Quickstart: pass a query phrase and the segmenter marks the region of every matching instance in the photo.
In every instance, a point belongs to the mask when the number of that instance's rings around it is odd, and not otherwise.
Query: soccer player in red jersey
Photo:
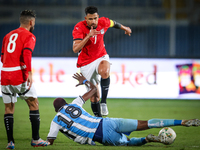
[[[13,125],[14,121],[13,117],[15,105],[15,102],[17,102],[17,94],[21,99],[26,101],[30,110],[29,115],[31,123],[32,129],[32,138],[31,145],[35,147],[36,146],[46,146],[50,144],[39,137],[40,116],[39,112],[38,101],[35,89],[32,83],[33,81],[32,77],[31,64],[32,53],[34,49],[36,41],[36,37],[32,33],[34,29],[35,21],[36,16],[34,12],[30,10],[23,10],[20,15],[20,28],[13,30],[6,35],[3,40],[1,55],[1,61],[3,64],[1,71],[1,84],[2,96],[5,107],[4,121],[7,135],[8,142],[7,149],[15,149],[14,143],[13,132]]]
[[[110,83],[110,67],[109,56],[106,51],[104,43],[104,35],[108,29],[108,28],[113,27],[119,29],[124,30],[127,35],[131,36],[132,32],[130,28],[108,18],[104,17],[99,18],[98,12],[97,8],[93,6],[85,7],[85,14],[86,12],[85,20],[80,22],[76,24],[72,33],[73,37],[73,49],[74,53],[79,53],[78,56],[77,67],[80,68],[81,72],[86,78],[88,80],[97,86],[98,92],[93,95],[90,99],[91,101],[91,105],[93,112],[95,116],[99,116],[103,115],[104,116],[108,115],[108,111],[106,101],[107,96]],[[101,77],[101,104],[99,104],[100,96],[98,87],[99,79],[98,80],[99,74]]]

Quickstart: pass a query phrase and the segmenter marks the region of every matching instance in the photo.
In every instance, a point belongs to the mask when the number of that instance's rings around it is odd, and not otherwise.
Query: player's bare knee
[[[104,69],[106,70],[101,70],[99,73],[101,77],[101,78],[106,79],[108,78],[110,74],[109,70],[108,70]]]
[[[5,104],[5,114],[14,114],[14,103],[8,103],[10,104]]]
[[[6,108],[5,109],[5,114],[14,114],[14,109],[12,109],[8,107]]]
[[[94,102],[99,102],[100,100],[101,99],[97,96],[93,96],[95,97],[91,97],[90,100],[91,102],[96,103]]]
[[[109,77],[109,73],[107,71],[105,74],[104,72],[101,76],[102,79],[107,79]]]
[[[110,76],[101,76],[102,79],[106,79]]]
[[[100,98],[99,97],[95,97],[95,102],[99,102],[100,100]]]
[[[29,97],[26,101],[28,105],[30,110],[38,110],[39,108],[38,104],[39,105],[38,99],[37,98]]]
[[[99,65],[98,73],[100,74],[101,78],[106,79],[109,77],[110,73],[110,66],[108,65],[101,65],[100,67]],[[105,61],[100,62],[102,63],[103,62],[107,64],[109,62]]]

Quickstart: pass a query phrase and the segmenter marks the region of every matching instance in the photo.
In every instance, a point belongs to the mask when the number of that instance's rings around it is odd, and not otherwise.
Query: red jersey
[[[17,29],[12,31],[5,36],[3,40],[1,56],[1,61],[3,64],[1,71],[1,85],[18,85],[23,83],[27,81],[28,75],[28,71],[31,71],[31,63],[32,51],[34,50],[36,39],[34,35],[30,32],[24,28],[21,27]]]
[[[101,32],[101,33],[90,38],[83,48],[81,50],[78,56],[77,66],[78,68],[86,65],[103,56],[107,54],[104,43],[104,35],[110,26],[110,19],[108,18],[102,17],[98,19],[98,24],[96,30]],[[85,38],[90,31],[90,29],[87,25],[87,23],[85,20],[76,24],[72,33],[73,37],[73,40],[81,40]]]

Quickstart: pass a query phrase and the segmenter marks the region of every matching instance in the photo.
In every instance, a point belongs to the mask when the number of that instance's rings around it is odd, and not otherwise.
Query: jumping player
[[[32,77],[31,65],[32,53],[34,49],[36,41],[36,37],[32,33],[34,29],[35,21],[36,16],[34,12],[30,10],[23,10],[20,15],[20,28],[13,30],[6,35],[3,40],[1,55],[1,61],[3,64],[1,71],[1,84],[2,96],[5,107],[4,121],[7,135],[8,142],[7,149],[14,149],[15,147],[14,143],[15,143],[13,135],[13,126],[14,120],[13,116],[14,112],[15,104],[17,101],[17,94],[21,99],[26,101],[30,110],[29,115],[32,128],[32,138],[31,145],[35,147],[41,146],[45,146],[49,145],[49,143],[41,139],[39,135],[40,118],[39,109],[38,105],[39,105],[35,89],[32,83],[33,82]]]
[[[91,107],[95,116],[99,116],[103,115],[104,116],[108,115],[107,103],[106,102],[109,87],[110,83],[110,69],[109,56],[106,51],[104,43],[104,35],[108,29],[108,28],[112,27],[118,29],[124,30],[126,34],[130,36],[132,32],[130,28],[123,25],[115,21],[108,18],[104,17],[99,18],[98,12],[97,8],[93,6],[85,7],[85,20],[80,22],[75,25],[72,35],[73,35],[73,52],[78,53],[78,57],[77,66],[88,81],[91,81],[97,88],[97,93],[91,96],[90,100],[91,102]],[[99,79],[98,80],[100,74],[101,78],[101,103],[99,105],[100,95],[98,87]],[[101,108],[100,107],[101,104]]]

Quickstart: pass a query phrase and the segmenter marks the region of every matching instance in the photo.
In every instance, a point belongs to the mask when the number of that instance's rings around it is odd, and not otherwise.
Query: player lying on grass
[[[146,137],[138,138],[133,138],[129,139],[125,136],[134,131],[139,131],[148,129],[153,128],[158,128],[170,126],[199,126],[200,122],[198,119],[186,120],[164,119],[153,119],[145,121],[137,120],[133,119],[111,118],[106,118],[96,117],[91,115],[85,111],[82,107],[85,102],[97,91],[96,87],[90,82],[86,80],[82,74],[75,73],[73,77],[80,82],[75,86],[77,86],[84,84],[90,88],[90,90],[82,96],[80,96],[75,99],[69,104],[62,98],[56,98],[53,103],[55,110],[57,113],[51,123],[50,130],[47,139],[50,143],[52,145],[57,136],[58,132],[60,131],[66,136],[76,142],[82,144],[86,144],[95,145],[95,141],[96,141],[105,145],[112,145],[119,146],[123,145],[130,146],[138,146],[143,145],[149,142],[157,142],[164,143],[160,137],[150,134]]]

